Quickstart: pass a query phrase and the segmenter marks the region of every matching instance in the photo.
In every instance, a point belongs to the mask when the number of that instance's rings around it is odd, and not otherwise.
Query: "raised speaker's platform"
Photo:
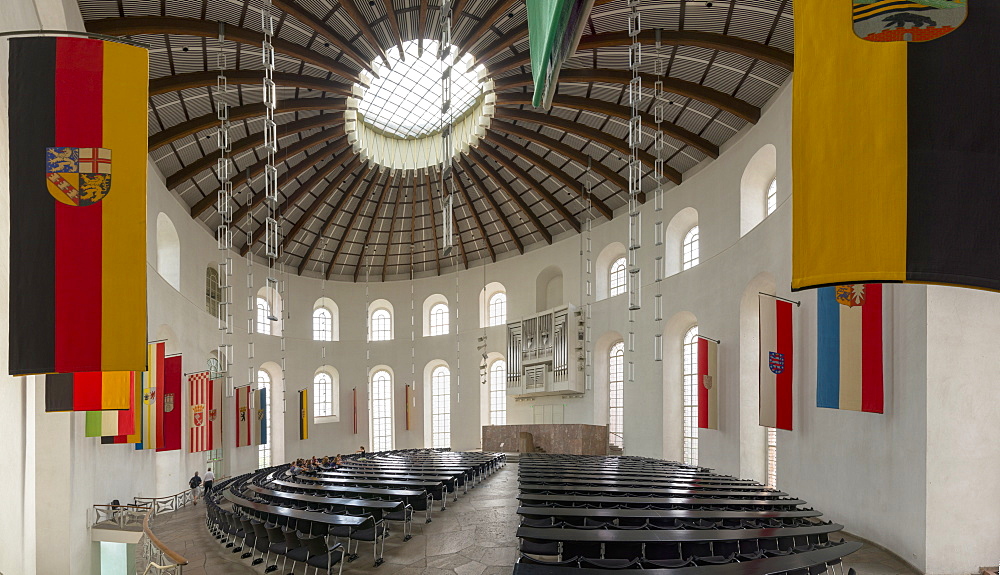
[[[482,439],[483,450],[495,452],[530,452],[541,451],[549,453],[585,455],[608,455],[608,426],[581,424],[520,424],[518,425],[503,425],[483,426]],[[521,440],[521,433],[530,433],[530,441],[526,450]]]

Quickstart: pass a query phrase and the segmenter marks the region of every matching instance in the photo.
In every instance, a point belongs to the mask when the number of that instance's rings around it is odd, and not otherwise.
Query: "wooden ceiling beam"
[[[527,35],[528,27],[526,22],[500,37],[492,44],[483,50],[479,51],[476,55],[477,63],[484,63],[496,56],[512,46],[519,40],[524,38]]]
[[[335,266],[337,260],[347,242],[347,235],[352,231],[354,224],[364,205],[368,200],[368,196],[367,191],[359,196],[359,201],[348,222],[327,268],[326,279],[329,279],[332,270]],[[391,179],[391,173],[387,173],[385,184],[383,188],[383,194]],[[379,175],[378,171],[372,181],[372,185],[376,185]],[[359,264],[364,256],[364,250],[362,246],[362,251],[359,257]]]
[[[405,185],[405,176],[403,182],[402,180],[397,188],[396,202],[395,200],[387,239],[386,242],[386,251],[383,260],[381,275],[381,281],[385,282],[389,254],[391,249],[392,242],[392,238],[402,196],[402,186]],[[407,172],[406,176],[411,176],[412,172]]]
[[[370,245],[369,241],[383,203],[392,187],[392,183],[396,180],[397,171],[393,171],[387,179],[385,185],[382,190],[372,215],[371,220],[366,233],[364,242],[362,244],[362,250],[355,268],[353,276],[353,280],[356,284],[363,262],[366,249]],[[398,187],[395,192],[399,193]]]
[[[361,33],[372,47],[382,59],[385,65],[389,65],[386,53],[378,41],[371,28],[360,11],[357,7],[353,0],[341,0],[334,5],[342,7],[361,32]]]
[[[304,270],[321,239],[329,233],[329,229],[335,222],[337,216],[353,196],[358,187],[364,180],[372,169],[372,165],[366,163],[345,191],[334,207],[332,212],[326,219],[319,232],[305,255],[299,263],[298,274],[301,276]]]
[[[694,46],[738,54],[770,63],[790,71],[794,68],[794,55],[777,48],[737,37],[718,33],[689,30],[660,30],[660,46]],[[577,53],[604,47],[627,46],[633,43],[633,38],[629,36],[627,31],[586,35],[582,37],[577,48]],[[494,75],[530,64],[530,56],[527,51],[508,58],[489,67],[490,73]],[[640,32],[638,41],[646,45],[653,45],[656,41],[656,30],[650,29]]]
[[[480,40],[485,31],[498,19],[505,16],[511,7],[520,0],[498,0],[497,4],[488,11],[479,22],[478,21],[458,46],[458,51],[457,58],[461,58],[476,42]]]
[[[594,98],[561,95],[557,94],[552,101],[552,106],[557,107],[588,111],[622,119],[628,120],[633,116],[630,108]],[[665,122],[660,125],[665,135],[669,136],[704,153],[713,158],[717,158],[719,154],[719,147],[705,138],[694,133],[671,122]],[[531,105],[533,95],[524,93],[506,93],[497,95],[497,106],[512,105]],[[654,129],[655,124],[653,115],[646,112],[639,111],[643,126],[649,129]]]
[[[430,170],[425,176],[426,192],[428,203],[428,214],[430,218],[430,231],[433,239],[435,259],[437,271],[437,275],[441,276],[441,270],[439,244],[436,229],[437,231],[434,215],[434,206],[432,188],[431,182],[432,182]]]
[[[217,85],[219,72],[215,70],[209,70],[161,77],[150,80],[149,89],[149,96],[158,95],[183,90],[202,87],[213,87]],[[278,86],[310,89],[346,97],[351,96],[351,86],[345,83],[308,75],[280,72],[274,72],[274,81]],[[227,70],[225,73],[228,85],[251,85],[260,86],[262,79],[261,72],[253,70]]]
[[[453,177],[460,194],[472,214],[479,232],[482,237],[492,262],[496,262],[496,253],[490,242],[479,214],[475,208],[474,204],[460,176],[459,170],[453,169]],[[459,168],[460,166],[457,161],[453,161],[455,168]]]
[[[479,150],[489,155],[513,174],[530,190],[536,193],[565,221],[578,233],[581,229],[581,225],[563,203],[559,202],[540,182],[510,159],[491,146],[480,146]],[[548,173],[566,186],[582,186],[582,182],[574,180],[546,160],[504,137],[497,134],[488,133],[486,139],[507,149],[517,157],[519,156],[540,169]],[[599,209],[611,212],[601,201]]]
[[[219,22],[189,18],[154,16],[112,18],[87,21],[85,26],[89,32],[112,36],[132,36],[146,34],[161,34],[194,36],[208,38],[217,38],[219,34]],[[308,48],[281,38],[274,37],[272,43],[276,52],[286,56],[290,56],[328,71],[348,80],[355,81],[359,80],[357,72],[344,64],[333,59],[322,55]],[[251,29],[225,24],[225,36],[227,40],[260,48],[263,41],[263,34]]]
[[[493,212],[507,231],[520,254],[524,254],[524,247],[522,242],[499,205],[493,197],[483,181],[464,157],[460,157],[458,160],[462,167],[464,173],[468,174],[474,186],[476,186],[492,208]],[[471,149],[468,157],[471,157]],[[477,157],[472,160],[476,161]]]
[[[643,72],[640,75],[645,88],[651,91],[656,81],[662,81],[664,91],[691,98],[725,111],[753,123],[759,122],[761,112],[760,108],[720,91],[692,82]],[[628,85],[632,78],[631,72],[627,70],[599,69],[563,69],[559,77],[559,83],[585,83],[596,82],[623,85]],[[531,74],[520,74],[495,80],[496,90],[519,88],[533,85]]]
[[[615,150],[625,157],[630,153],[626,141],[585,125],[554,116],[540,113],[503,107],[497,107],[495,118],[522,121],[541,125],[545,125],[578,135],[582,138],[591,140],[605,147]],[[656,158],[651,154],[639,149],[639,160],[649,168],[655,168]],[[664,166],[664,176],[678,184],[683,180],[679,171],[669,166]]]
[[[294,0],[272,0],[274,5],[282,11],[298,20],[318,34],[327,39],[344,53],[374,75],[375,73],[370,64],[369,59],[356,50],[351,44],[331,27],[317,18],[304,7]]]
[[[399,54],[402,61],[405,61],[405,56],[402,45],[403,41],[398,21],[396,15],[396,11],[392,0],[383,0],[383,5],[386,11],[388,18],[390,30],[391,30],[396,39]]]
[[[152,151],[186,137],[217,126],[219,121],[214,112],[178,124],[149,136],[148,150]],[[342,112],[345,107],[344,100],[339,98],[330,100],[317,98],[305,98],[279,101],[278,108],[274,114],[280,114],[304,111],[329,110]],[[230,121],[236,121],[264,116],[264,107],[263,103],[258,103],[235,107],[230,109]]]
[[[322,206],[326,204],[329,199],[346,179],[362,162],[360,158],[355,156],[324,190],[321,194],[317,196],[299,219],[295,222],[290,230],[285,236],[282,242],[282,249],[286,250],[288,246],[294,239],[297,234],[308,222]]]
[[[535,213],[529,208],[520,194],[516,192],[494,167],[487,162],[485,157],[480,154],[476,149],[471,149],[467,156],[480,167],[490,178],[494,180],[499,188],[505,192],[508,196],[529,219],[548,244],[552,244],[552,236],[547,227],[543,224]]]

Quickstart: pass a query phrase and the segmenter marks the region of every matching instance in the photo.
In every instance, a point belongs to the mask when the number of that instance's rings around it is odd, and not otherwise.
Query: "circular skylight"
[[[444,63],[438,58],[438,41],[425,41],[422,54],[416,40],[402,43],[405,59],[401,59],[397,49],[387,50],[388,67],[380,60],[376,62],[378,77],[366,88],[362,88],[362,95],[358,104],[358,111],[363,122],[387,134],[403,138],[419,138],[442,130],[441,98],[441,77]],[[451,106],[449,122],[453,122],[468,112],[476,103],[483,91],[476,69],[470,69],[466,62],[456,62],[451,73]],[[452,47],[452,55],[457,54],[457,49]]]

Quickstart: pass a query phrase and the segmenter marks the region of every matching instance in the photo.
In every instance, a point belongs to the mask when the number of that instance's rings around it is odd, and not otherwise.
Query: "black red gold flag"
[[[985,0],[966,3],[921,0],[911,4],[951,8],[949,23],[931,11],[893,12],[879,20],[889,26],[903,17],[925,23],[919,26],[907,24],[899,39],[913,42],[868,41],[858,37],[852,25],[851,0],[798,2],[795,13],[795,80],[793,86],[792,162],[794,183],[792,289],[799,290],[829,285],[904,282],[942,284],[1000,290],[1000,115],[995,105],[1000,69],[996,56],[996,38],[1000,25],[1000,2]],[[895,8],[912,3],[863,2],[866,10]],[[927,42],[926,27],[952,28]]]
[[[148,55],[146,49],[86,38],[35,37],[11,39],[9,61],[10,243],[10,291],[9,374],[14,375],[82,372],[145,371],[146,319],[146,292],[145,269]]]
[[[84,373],[52,374],[45,376],[45,412],[78,411],[128,410],[131,403],[131,372],[86,372]]]
[[[309,414],[308,389],[303,389],[298,391],[299,407],[299,436],[300,440],[308,439],[309,433],[308,429],[309,425]]]

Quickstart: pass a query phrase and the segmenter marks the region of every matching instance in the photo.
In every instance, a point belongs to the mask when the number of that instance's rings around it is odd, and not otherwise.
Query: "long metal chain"
[[[654,228],[654,245],[661,246],[664,241],[663,207],[664,201],[664,162],[663,156],[664,144],[664,135],[662,127],[668,102],[663,89],[664,64],[661,58],[661,29],[655,31],[655,48],[654,73],[657,79],[654,85],[653,98],[653,112],[655,125],[654,148],[655,153],[654,176],[656,184],[653,201],[656,220]],[[662,284],[665,274],[665,261],[662,249],[658,251],[654,263],[654,277],[657,287],[654,297],[654,320],[659,323],[663,321]],[[654,328],[653,349],[653,360],[662,362],[663,355],[662,342],[662,328]]]
[[[217,135],[217,144],[220,152],[216,171],[220,184],[217,194],[217,208],[220,218],[216,234],[219,253],[218,273],[219,291],[217,315],[220,334],[220,342],[217,353],[219,375],[224,374],[226,396],[231,398],[234,392],[231,370],[233,357],[230,337],[233,333],[233,287],[231,282],[234,268],[231,252],[233,245],[232,227],[233,215],[233,186],[231,180],[232,161],[229,155],[232,151],[229,114],[232,98],[226,74],[228,59],[225,50],[225,24],[220,21],[218,33],[218,48],[216,64],[217,72],[217,83],[215,107],[219,124]]]
[[[638,155],[643,138],[640,105],[643,97],[640,70],[642,55],[642,48],[640,40],[641,24],[641,15],[639,11],[641,0],[628,0],[629,11],[628,32],[632,40],[629,50],[629,65],[632,75],[629,87],[629,100],[631,112],[628,131],[629,149],[628,189],[629,197],[628,207],[629,215],[629,240],[627,252],[628,274],[628,310],[629,318],[628,339],[626,347],[628,354],[627,381],[635,382],[635,364],[634,360],[636,312],[641,308],[641,271],[639,261],[639,250],[641,243],[641,215],[639,197],[642,192],[643,167]]]
[[[452,14],[452,0],[442,0],[439,19],[440,29],[438,56],[441,62],[441,145],[440,186],[442,213],[442,256],[450,256],[454,247],[453,218],[454,194],[451,165],[453,149],[453,131],[451,105],[452,84],[451,80],[455,59],[455,54],[451,42]]]

